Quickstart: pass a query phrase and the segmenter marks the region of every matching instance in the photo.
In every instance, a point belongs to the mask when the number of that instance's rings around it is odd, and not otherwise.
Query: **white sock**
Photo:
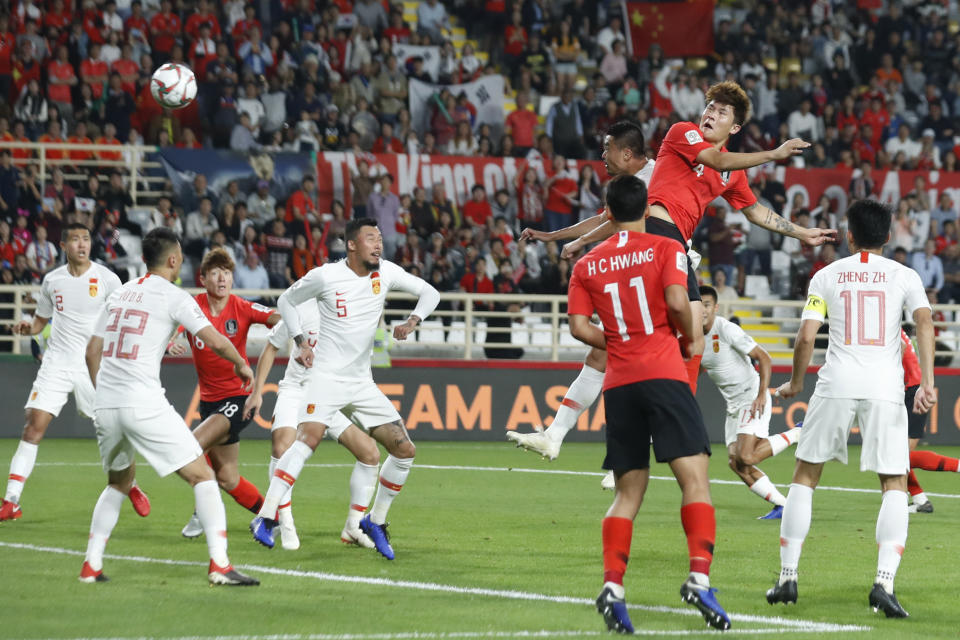
[[[289,485],[285,494],[281,497],[278,509],[281,510],[285,510],[290,508],[292,499],[292,494],[293,486]],[[276,469],[279,463],[280,459],[271,456],[269,468],[268,487],[275,474]]]
[[[902,557],[908,532],[907,493],[902,491],[889,490],[884,492],[876,526],[876,539],[878,546],[878,563],[877,574],[875,582],[881,584],[888,593],[892,593],[894,579]]]
[[[194,487],[196,511],[205,535],[211,560],[222,568],[230,565],[227,553],[227,541],[225,509],[220,494],[218,483],[214,479],[197,483]]]
[[[589,408],[598,398],[602,390],[604,373],[584,364],[578,376],[569,387],[561,405],[558,409],[554,420],[544,433],[555,441],[562,441],[566,435],[575,425],[581,414]]]
[[[930,501],[928,499],[923,491],[919,493],[912,496],[913,504],[918,505],[922,505]]]
[[[108,485],[101,494],[95,506],[92,517],[88,542],[85,559],[94,571],[101,571],[103,564],[103,556],[107,542],[118,520],[121,507],[126,497],[123,493]]]
[[[603,586],[605,588],[610,588],[614,597],[622,600],[625,596],[625,589],[623,585],[612,582],[605,582]]]
[[[699,585],[703,587],[709,588],[710,584],[709,577],[708,575],[700,572],[695,572],[691,571],[689,574],[688,579]]]
[[[772,456],[776,456],[788,447],[796,442],[801,432],[801,429],[790,429],[781,433],[775,434],[765,438],[770,444],[772,451]]]
[[[379,465],[369,465],[356,461],[349,481],[350,493],[350,506],[346,523],[349,528],[355,529],[359,527],[359,523],[370,504],[377,484]]]
[[[16,451],[11,460],[8,483],[6,490],[5,499],[18,505],[25,482],[31,473],[35,463],[37,455],[38,445],[20,440]]]
[[[797,569],[804,541],[809,531],[812,517],[812,505],[813,489],[802,484],[792,483],[788,493],[781,522],[780,541],[781,571],[780,582],[797,579]]]
[[[399,494],[411,469],[414,458],[401,459],[390,455],[381,467],[379,477],[380,485],[372,508],[370,512],[372,522],[376,524],[385,524],[386,516],[394,498]]]
[[[786,503],[786,499],[778,490],[766,475],[764,475],[749,487],[752,492],[767,501],[775,505],[782,506]]]
[[[312,455],[313,451],[308,445],[298,440],[285,452],[278,462],[274,474],[271,478],[269,487],[258,515],[270,519],[276,519],[278,509],[280,504],[285,504],[284,497],[289,496],[289,492],[307,460]]]

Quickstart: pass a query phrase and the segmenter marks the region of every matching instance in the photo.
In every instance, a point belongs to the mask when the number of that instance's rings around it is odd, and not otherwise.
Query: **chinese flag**
[[[626,2],[625,7],[625,23],[629,30],[633,57],[642,58],[647,56],[650,45],[656,43],[661,46],[666,57],[677,57],[711,55],[714,50],[713,25],[714,0],[686,0],[674,2]]]

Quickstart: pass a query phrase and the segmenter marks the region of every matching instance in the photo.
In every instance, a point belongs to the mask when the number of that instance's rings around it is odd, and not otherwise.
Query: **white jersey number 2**
[[[629,281],[630,287],[636,289],[637,300],[642,319],[645,334],[649,335],[655,332],[645,292],[645,287],[641,276],[636,276]],[[610,295],[612,302],[619,333],[624,343],[630,339],[623,312],[618,283],[607,283],[604,288],[604,292]]]

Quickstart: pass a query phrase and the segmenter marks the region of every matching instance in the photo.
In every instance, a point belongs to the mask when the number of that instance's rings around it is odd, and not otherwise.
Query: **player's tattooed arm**
[[[837,233],[836,229],[804,228],[796,225],[787,220],[765,206],[758,203],[751,205],[741,210],[751,223],[785,236],[793,237],[811,246],[818,246],[830,242],[836,241]]]

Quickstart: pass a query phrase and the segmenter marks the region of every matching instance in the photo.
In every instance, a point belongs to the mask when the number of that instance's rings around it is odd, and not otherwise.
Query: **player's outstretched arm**
[[[608,238],[614,234],[616,230],[612,223],[601,216],[595,216],[591,219],[602,218],[603,222],[587,233],[568,243],[564,246],[561,252],[561,257],[567,259],[571,258],[588,245],[593,243],[602,241]]]
[[[754,152],[723,152],[715,148],[705,148],[695,157],[697,162],[720,172],[742,170],[761,165],[770,162],[775,162],[788,159],[794,156],[801,155],[804,149],[809,148],[811,144],[798,138],[794,138],[787,141],[774,150]]]
[[[605,337],[603,331],[591,323],[589,317],[578,314],[569,314],[569,331],[574,338],[592,347],[602,350],[606,350],[606,346]]]
[[[812,357],[816,336],[823,321],[808,319],[803,319],[795,341],[792,371],[791,379],[778,388],[777,395],[784,398],[788,398],[798,395],[803,389],[804,377]]]
[[[244,418],[249,419],[258,414],[262,403],[262,393],[266,380],[275,360],[278,349],[268,341],[259,357],[256,369],[253,387],[250,394],[244,404]]]
[[[35,314],[32,321],[22,320],[15,325],[14,326],[12,331],[15,335],[28,336],[32,336],[41,333],[49,322],[49,318],[45,318]]]
[[[198,331],[196,335],[219,356],[233,364],[235,374],[243,380],[245,389],[249,389],[252,384],[254,376],[250,367],[244,361],[235,347],[229,340],[209,324]]]
[[[921,369],[921,384],[915,396],[913,411],[917,413],[925,413],[930,410],[937,400],[934,384],[934,363],[935,335],[930,308],[917,308],[912,315],[916,326],[916,331],[918,347],[917,353]]]
[[[817,246],[837,240],[837,231],[833,229],[807,228],[800,227],[790,222],[765,206],[758,203],[756,203],[741,210],[750,222],[771,231],[787,236],[795,238],[811,246]]]
[[[103,349],[103,336],[92,335],[88,342],[85,354],[85,358],[87,369],[94,387],[96,386],[96,380],[101,361]]]
[[[767,398],[772,369],[772,362],[770,356],[766,350],[758,345],[747,355],[758,362],[760,380],[758,394],[751,407],[751,417],[757,416],[761,416],[766,405]]]
[[[521,237],[529,240],[531,239],[546,242],[560,240],[566,240],[578,238],[592,231],[606,221],[605,217],[601,215],[597,215],[586,219],[575,224],[552,232],[543,231],[539,231],[529,227],[523,230]]]

